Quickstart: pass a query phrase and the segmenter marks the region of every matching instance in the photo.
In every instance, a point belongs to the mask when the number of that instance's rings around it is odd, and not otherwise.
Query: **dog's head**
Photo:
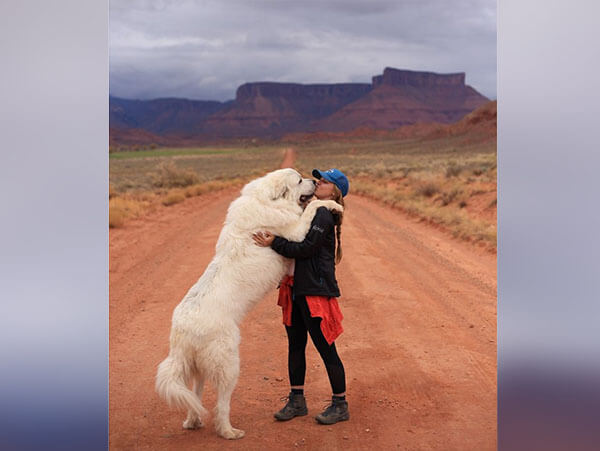
[[[268,202],[283,199],[295,203],[304,207],[306,203],[313,195],[316,185],[313,179],[304,179],[296,170],[289,168],[276,170],[247,184],[242,191],[242,195],[251,195]]]

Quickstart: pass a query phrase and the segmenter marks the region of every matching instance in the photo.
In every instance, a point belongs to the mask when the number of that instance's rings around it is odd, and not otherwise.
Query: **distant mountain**
[[[497,101],[493,100],[486,103],[464,117],[459,121],[449,126],[450,133],[454,135],[466,132],[479,132],[484,135],[488,136],[496,136],[497,132]]]
[[[111,128],[128,129],[142,129],[159,135],[178,134],[195,134],[205,118],[222,109],[232,102],[203,101],[173,98],[163,98],[151,100],[130,100],[110,96],[109,101],[109,122]]]
[[[440,74],[385,68],[383,75],[373,77],[373,89],[367,94],[328,117],[321,120],[314,126],[315,130],[332,131],[349,131],[359,127],[368,127],[376,129],[392,129],[416,123],[453,123],[490,100],[465,83],[465,73]]]
[[[497,131],[497,101],[488,101],[456,122],[448,124],[440,123],[418,123],[405,125],[392,129],[378,129],[367,126],[358,127],[350,131],[324,131],[286,134],[282,139],[282,143],[299,144],[329,141],[345,141],[350,142],[355,140],[401,138],[434,139],[445,138],[451,136],[463,136],[466,142],[485,142],[496,139]]]
[[[374,76],[371,83],[309,84],[262,82],[245,83],[237,89],[235,100],[226,102],[204,101],[172,98],[149,100],[132,100],[110,97],[111,145],[147,144],[151,142],[160,145],[171,142],[176,146],[185,143],[234,138],[279,138],[286,134],[308,132],[341,132],[364,128],[391,130],[408,124],[453,123],[490,100],[465,83],[465,73],[442,74],[386,68],[382,75]]]
[[[314,84],[308,85],[287,83],[259,82],[257,83],[246,83],[238,88],[235,101],[227,108],[208,117],[204,123],[203,133],[221,136],[249,136],[280,135],[286,132],[306,130],[313,121],[326,117],[367,94],[371,89],[371,84]]]

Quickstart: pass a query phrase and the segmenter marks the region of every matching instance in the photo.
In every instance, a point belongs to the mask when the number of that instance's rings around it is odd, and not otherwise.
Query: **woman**
[[[348,405],[345,396],[345,374],[343,365],[337,353],[334,340],[342,331],[341,323],[342,315],[336,299],[340,294],[335,275],[335,264],[342,260],[341,235],[342,215],[334,214],[324,206],[317,209],[308,233],[302,242],[292,242],[264,231],[252,236],[258,245],[271,248],[283,256],[294,259],[294,278],[288,277],[281,282],[279,304],[283,309],[284,322],[288,338],[288,367],[291,389],[286,405],[274,415],[277,420],[283,421],[308,414],[303,390],[306,368],[305,352],[308,331],[325,365],[333,393],[331,405],[314,418],[321,424],[332,424],[349,419]],[[349,183],[347,177],[336,168],[324,172],[314,169],[312,175],[317,178],[315,198],[325,200],[331,199],[343,205],[343,197],[348,193]],[[292,283],[291,297],[286,295]]]

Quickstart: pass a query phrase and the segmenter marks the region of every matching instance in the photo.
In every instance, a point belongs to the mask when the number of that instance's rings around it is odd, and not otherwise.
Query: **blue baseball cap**
[[[348,193],[349,187],[349,182],[347,176],[339,170],[334,168],[326,171],[321,171],[315,168],[312,172],[313,177],[319,179],[323,178],[328,181],[334,184],[339,188],[341,192],[343,197]]]

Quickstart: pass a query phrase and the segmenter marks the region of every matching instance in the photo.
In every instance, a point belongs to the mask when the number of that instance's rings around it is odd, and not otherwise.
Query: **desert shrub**
[[[408,177],[409,174],[412,170],[412,168],[402,167],[400,168],[396,168],[391,170],[391,174],[393,177],[404,178]]]
[[[162,203],[163,205],[168,206],[181,202],[186,198],[185,194],[179,191],[174,191],[170,192],[163,198]]]
[[[467,206],[467,202],[463,200],[459,202],[458,206],[461,208],[463,208]]]
[[[495,198],[489,203],[488,208],[489,208],[497,206],[497,198]]]
[[[139,190],[132,192],[132,197],[140,201],[143,201],[147,203],[154,203],[159,196],[159,194],[152,191]]]
[[[458,167],[460,166],[454,164],[450,164],[446,169],[446,176],[447,178],[454,177],[459,175],[461,171],[461,167]]]
[[[146,210],[148,202],[140,201],[132,198],[124,197],[115,197],[109,200],[109,227],[113,228],[122,226],[125,220],[130,217],[136,217]]]
[[[112,228],[121,227],[124,223],[126,216],[125,212],[119,208],[109,207],[109,227]]]
[[[201,195],[203,193],[202,189],[203,185],[193,185],[186,188],[185,189],[183,193],[186,198],[188,198]]]
[[[449,204],[454,200],[455,200],[458,195],[461,194],[461,190],[455,188],[448,192],[442,192],[441,199],[443,207]]]
[[[176,167],[173,161],[168,161],[160,165],[158,169],[158,173],[153,174],[152,184],[156,187],[166,188],[177,187],[183,187],[195,184],[199,182],[199,177],[193,170],[180,169]]]
[[[382,162],[378,162],[370,168],[369,173],[370,171],[371,175],[377,178],[381,178],[387,175],[388,173],[388,169],[384,163]]]
[[[433,182],[429,182],[417,186],[415,190],[415,193],[422,196],[428,197],[432,197],[432,196],[440,191],[439,187],[434,183]]]
[[[207,183],[203,183],[205,184],[199,184],[193,185],[187,188],[186,187],[185,193],[186,197],[200,196],[201,195],[207,193],[211,191],[211,184]]]

